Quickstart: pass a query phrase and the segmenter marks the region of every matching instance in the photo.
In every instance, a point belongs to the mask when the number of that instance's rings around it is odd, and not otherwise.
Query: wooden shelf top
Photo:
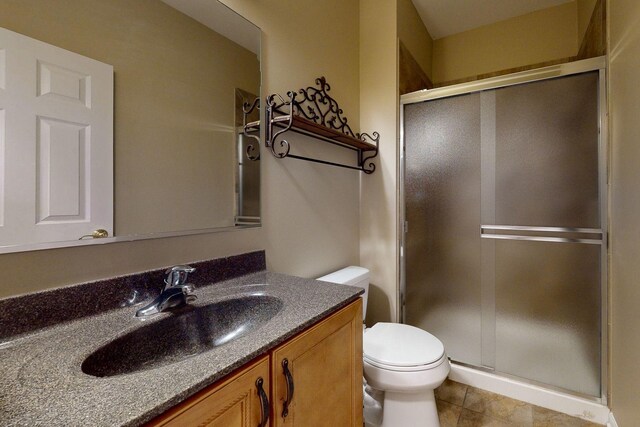
[[[324,126],[313,121],[293,114],[292,130],[301,130],[306,133],[316,135],[326,140],[332,141],[358,149],[363,151],[376,150],[376,146],[373,144],[342,133],[341,131]],[[289,120],[289,115],[285,116],[280,116],[274,119],[274,124],[284,128]]]

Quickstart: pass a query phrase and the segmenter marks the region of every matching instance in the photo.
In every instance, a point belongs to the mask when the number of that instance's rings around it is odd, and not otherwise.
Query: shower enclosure
[[[401,294],[403,322],[427,330],[442,340],[450,358],[455,362],[594,398],[604,403],[606,286],[606,141],[601,129],[604,116],[604,64],[600,58],[404,96],[401,104],[403,150],[401,157],[404,230],[401,255],[402,276]]]

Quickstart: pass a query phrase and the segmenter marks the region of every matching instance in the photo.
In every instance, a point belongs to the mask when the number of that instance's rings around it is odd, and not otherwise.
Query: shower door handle
[[[603,233],[602,229],[570,227],[551,227],[529,226],[491,225],[481,225],[481,238],[489,239],[504,240],[534,241],[543,242],[566,243],[573,243],[592,244],[599,245],[603,243],[602,237]],[[538,233],[533,235],[525,234],[516,234],[492,233],[496,231],[530,233]],[[580,235],[585,234],[588,236],[572,237],[562,237],[562,233],[571,233],[575,235]],[[594,238],[588,235],[598,235]]]
[[[569,227],[557,227],[535,226],[524,226],[502,225],[481,225],[481,231],[490,230],[520,231],[533,232],[544,232],[567,233],[580,233],[595,234],[602,233],[602,229],[591,228]]]

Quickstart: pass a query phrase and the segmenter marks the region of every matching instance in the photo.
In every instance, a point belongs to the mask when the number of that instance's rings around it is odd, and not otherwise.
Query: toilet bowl
[[[450,365],[445,353],[443,344],[434,336],[423,330],[409,325],[389,323],[377,323],[365,333],[363,340],[363,355],[364,375],[369,385],[375,389],[384,390],[382,427],[399,426],[413,427],[424,426],[435,427],[439,426],[438,416],[434,394],[434,389],[441,385],[449,373]]]
[[[441,385],[448,375],[450,367],[442,342],[426,331],[409,325],[381,322],[365,330],[363,340],[363,355],[364,377],[369,386],[384,393],[382,404],[382,420],[381,424],[365,419],[365,426],[396,427],[440,427],[434,394],[434,389]],[[366,268],[352,266],[319,278],[318,280],[340,284],[363,287],[365,291],[363,298],[363,321],[366,311],[369,282],[369,272]]]

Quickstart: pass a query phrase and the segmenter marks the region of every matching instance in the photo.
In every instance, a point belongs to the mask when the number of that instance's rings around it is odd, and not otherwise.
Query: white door
[[[104,229],[113,235],[113,67],[17,33],[0,28],[0,246],[32,244],[36,243],[75,240],[98,229]]]

